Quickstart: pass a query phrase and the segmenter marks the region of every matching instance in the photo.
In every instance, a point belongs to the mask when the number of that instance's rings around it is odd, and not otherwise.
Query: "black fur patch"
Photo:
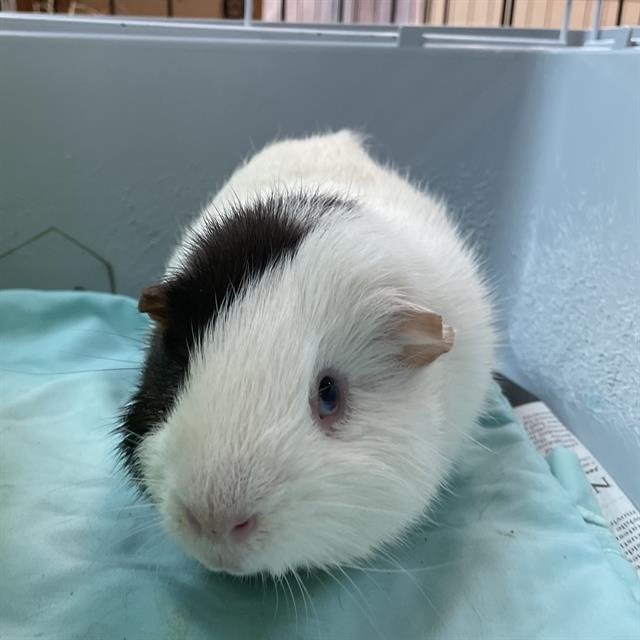
[[[142,473],[136,462],[135,452],[143,437],[164,420],[172,408],[186,374],[190,349],[202,338],[206,329],[215,322],[220,310],[231,305],[238,294],[251,282],[255,282],[269,269],[285,258],[293,256],[303,239],[323,213],[339,208],[351,208],[350,204],[335,197],[316,194],[280,195],[271,196],[244,206],[236,205],[230,215],[221,221],[213,221],[201,236],[191,238],[187,259],[178,272],[162,283],[168,306],[168,324],[164,330],[158,327],[154,329],[139,385],[116,430],[120,438],[118,449],[123,465],[143,489]],[[291,213],[300,208],[311,213],[303,222]]]

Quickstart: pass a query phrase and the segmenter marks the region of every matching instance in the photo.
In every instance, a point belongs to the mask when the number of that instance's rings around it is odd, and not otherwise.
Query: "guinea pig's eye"
[[[317,387],[313,396],[312,403],[312,409],[315,417],[324,428],[329,428],[342,417],[344,412],[346,385],[340,377],[332,373],[321,373],[317,380]]]
[[[336,413],[339,407],[340,395],[339,385],[335,379],[329,376],[325,376],[320,380],[318,394],[318,413],[320,418],[325,418]]]

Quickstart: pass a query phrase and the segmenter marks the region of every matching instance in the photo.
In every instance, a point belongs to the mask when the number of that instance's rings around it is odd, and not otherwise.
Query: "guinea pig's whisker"
[[[160,520],[154,520],[156,521],[145,523],[144,525],[137,527],[130,531],[124,536],[112,542],[113,546],[118,546],[130,539],[141,534],[152,530],[157,528],[161,524]]]
[[[136,365],[140,366],[140,360],[130,360],[90,354],[78,353],[67,351],[61,351],[62,354],[91,359],[104,360],[129,364]]]
[[[165,540],[166,536],[165,532],[162,528],[158,528],[157,530],[150,533],[145,541],[139,548],[140,549],[144,548],[150,544],[158,544]]]
[[[101,514],[102,513],[127,512],[136,511],[144,509],[153,511],[153,505],[149,503],[144,503],[140,504],[127,505],[119,507],[114,507],[100,510]]]
[[[127,340],[138,343],[146,347],[146,342],[144,339],[126,335],[115,332],[108,331],[104,330],[90,329],[80,329],[79,331],[86,333],[92,333],[112,336]]]
[[[132,535],[138,532],[139,528],[142,532],[146,527],[150,528],[153,526],[161,524],[162,520],[151,517],[151,514],[141,513],[138,512],[133,514],[125,520],[119,519],[113,521],[115,525],[117,523],[121,527],[128,527],[127,533]]]
[[[309,620],[309,612],[306,599],[305,592],[302,587],[300,578],[296,571],[292,570],[291,574],[295,581],[298,587],[300,593],[302,597],[305,614],[305,620]]]
[[[466,438],[474,444],[478,446],[484,450],[494,455],[498,455],[496,451],[485,445],[475,438],[472,434],[468,433],[463,433],[464,437]]]
[[[164,481],[158,480],[149,479],[139,476],[128,475],[125,481],[129,480],[142,483],[149,486],[162,486]]]
[[[152,510],[147,513],[145,512],[135,512],[136,519],[138,523],[147,524],[151,525],[152,524],[160,522],[162,518],[161,514],[154,510]],[[129,531],[129,533],[135,532],[137,530],[134,528]]]
[[[278,588],[279,586],[277,578],[273,580],[274,589],[276,602],[275,603],[274,614],[274,618],[272,618],[276,621],[279,608],[279,592]]]
[[[370,573],[370,567],[365,568],[361,568],[356,566],[352,566],[347,564],[342,564],[343,567],[348,568],[352,570],[360,570],[365,576],[368,580],[372,582],[379,591],[384,594],[388,601],[391,602],[391,597],[389,593],[383,589]]]
[[[307,604],[302,591],[299,584],[299,578],[295,569],[292,569],[288,575],[295,580],[294,585],[298,587],[298,592],[302,598],[305,611],[305,619],[308,619],[308,615]],[[296,600],[298,600],[298,596],[296,594]]]
[[[124,434],[128,436],[136,438],[139,442],[140,441],[145,437],[143,435],[136,433],[127,428],[118,426],[113,430],[115,431],[119,434]]]
[[[381,545],[378,549],[378,553],[386,560],[395,566],[401,566],[399,559],[393,554],[392,550],[388,548],[391,543]]]
[[[365,605],[369,610],[368,612],[363,606],[358,597],[351,592],[333,573],[326,568],[324,570],[338,585],[343,590],[347,593],[358,607],[367,620],[370,626],[381,640],[387,640],[382,634],[372,617],[370,610],[370,605],[364,597],[360,589],[358,589],[353,581],[349,578],[347,573],[338,566],[334,567],[339,569],[344,576],[348,578],[350,583],[356,588],[361,597]]]
[[[103,515],[103,512],[91,513],[88,515],[85,510],[81,512],[61,514],[61,517],[52,518],[52,522],[59,524],[66,524],[79,521],[79,520],[91,523],[92,522],[97,522],[101,520],[100,516]],[[155,514],[149,514],[149,516],[155,516]]]
[[[294,610],[295,622],[296,634],[297,636],[299,623],[297,605],[295,596],[292,589],[289,581],[287,575],[284,575],[283,577],[288,590],[291,596],[291,599]]]
[[[161,518],[160,514],[151,513],[140,517],[137,522],[138,524],[127,532],[129,535],[133,535],[147,529],[155,526],[161,522]]]
[[[419,573],[433,571],[441,568],[459,565],[459,562],[446,562],[433,565],[431,565],[407,568],[403,567],[402,569],[353,565],[341,563],[343,567],[353,570],[365,572],[384,573],[406,573],[404,572]]]
[[[308,596],[309,603],[315,618],[318,631],[322,638],[324,638],[324,634],[321,634],[321,622],[316,608],[313,601],[313,597],[304,583],[304,580],[300,579],[299,583],[301,587]]]
[[[160,515],[158,511],[155,507],[155,505],[149,503],[148,505],[142,504],[133,504],[127,507],[120,509],[113,509],[113,512],[129,513],[130,512],[136,515],[144,515],[147,511],[151,515]]]
[[[400,510],[383,509],[347,503],[328,502],[320,501],[314,501],[312,505],[325,507],[349,509],[374,513],[382,513],[390,515],[402,515],[404,512]]]
[[[394,558],[391,552],[381,547],[378,551],[382,556],[393,564],[397,568],[399,572],[407,576],[407,577],[421,594],[432,609],[437,617],[442,620],[441,615],[433,603],[431,599],[424,590],[420,584],[400,563],[397,558]]]
[[[289,595],[291,596],[294,607],[294,610],[296,614],[296,630],[297,628],[297,611],[295,608],[295,600],[293,596],[293,592],[291,590],[287,579],[285,574],[280,575],[282,576],[278,576],[277,581],[280,586],[282,586],[282,590],[284,595],[286,604],[289,609]],[[285,584],[289,589],[289,594],[285,588]]]
[[[87,373],[104,372],[125,371],[139,371],[141,367],[118,367],[116,368],[109,368],[87,369],[78,370],[56,371],[48,371],[44,372],[40,371],[24,371],[2,368],[0,371],[8,373],[23,375],[42,376],[59,375],[80,374]]]
[[[298,576],[297,572],[294,572],[294,575],[296,575],[298,583],[303,594],[303,598],[307,598],[313,614],[315,618],[316,622],[316,626],[319,633],[321,628],[321,624],[319,616],[313,601],[313,597],[304,583],[304,579]],[[305,609],[306,612],[306,606]]]
[[[370,606],[362,591],[355,582],[343,568],[339,564],[335,567],[342,573],[358,594],[364,603],[370,608]]]
[[[406,570],[397,562],[398,569],[414,584],[417,589],[422,595],[440,621],[442,621],[442,617],[440,613],[435,606],[432,600],[420,584],[411,573]]]
[[[149,526],[138,531],[133,532],[131,535],[117,539],[114,543],[113,541],[114,546],[118,546],[131,537],[140,533],[145,533],[144,540],[138,549],[139,549],[151,542],[159,543],[164,536],[164,531],[161,527],[157,526],[160,523],[154,523]],[[156,530],[151,530],[154,526]]]
[[[151,548],[153,548],[153,545],[159,545],[163,541],[164,537],[164,533],[162,529],[160,529],[149,536],[150,537],[137,548],[136,553],[140,553],[144,549],[145,549],[151,545]]]
[[[433,497],[433,502],[434,506],[442,503],[442,498],[441,494],[445,494],[452,497],[456,497],[458,495],[457,492],[451,484],[445,480],[441,482],[438,493]],[[429,520],[432,522],[435,524],[435,521]]]

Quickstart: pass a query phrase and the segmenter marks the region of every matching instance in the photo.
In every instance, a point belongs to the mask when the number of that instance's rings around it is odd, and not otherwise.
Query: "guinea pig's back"
[[[218,210],[223,209],[225,203],[238,200],[243,201],[278,190],[285,190],[291,192],[308,191],[333,194],[346,199],[354,199],[360,204],[394,217],[405,216],[412,217],[417,213],[422,218],[444,218],[444,208],[438,201],[412,186],[412,184],[389,167],[383,167],[371,158],[364,147],[364,137],[353,131],[346,129],[333,133],[313,136],[301,139],[287,139],[272,143],[252,157],[234,173],[212,202],[213,207]]]
[[[320,189],[324,192],[336,192],[342,195],[354,188],[358,189],[373,180],[375,166],[362,147],[361,137],[349,130],[342,130],[335,133],[298,139],[285,139],[269,144],[236,170],[214,200],[214,204],[221,204],[234,198],[242,200],[278,189],[292,191]]]

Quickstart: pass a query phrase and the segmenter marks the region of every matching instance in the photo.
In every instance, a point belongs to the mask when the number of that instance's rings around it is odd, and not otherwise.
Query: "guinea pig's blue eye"
[[[340,390],[338,384],[335,379],[329,376],[325,376],[319,381],[318,400],[318,413],[320,418],[324,418],[331,415],[335,414],[338,410],[340,402]]]
[[[337,423],[341,422],[345,414],[348,386],[344,378],[338,374],[331,371],[326,371],[320,373],[316,380],[311,396],[311,407],[312,413],[316,420],[325,432],[329,433],[333,432],[334,427]]]

